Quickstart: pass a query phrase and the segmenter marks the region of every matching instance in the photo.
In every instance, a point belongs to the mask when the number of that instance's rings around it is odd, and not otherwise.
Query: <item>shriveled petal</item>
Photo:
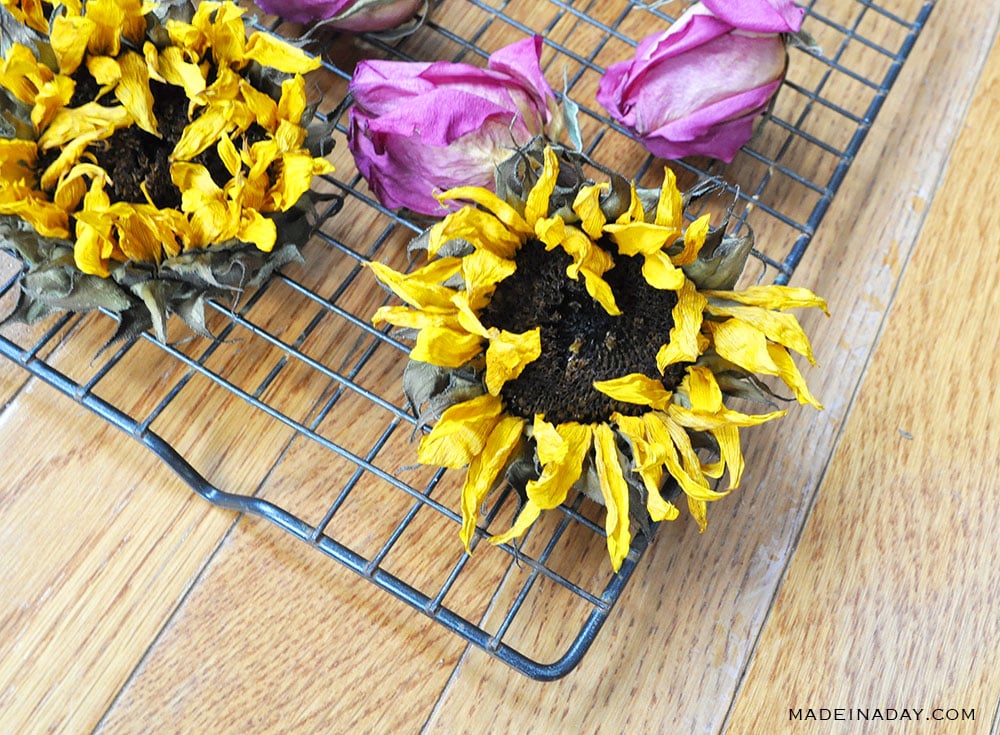
[[[480,507],[488,494],[492,490],[511,455],[521,442],[526,421],[522,418],[511,416],[503,416],[490,433],[481,452],[474,457],[470,464],[462,491],[462,525],[460,536],[468,552],[475,532]]]
[[[616,221],[617,224],[623,224],[645,222],[645,214],[642,202],[638,195],[635,182],[632,181],[630,191],[630,202],[629,207]]]
[[[595,389],[616,400],[639,405],[645,405],[660,410],[666,409],[671,403],[672,393],[663,386],[662,382],[640,373],[632,373],[619,378],[602,381],[596,381],[592,384]]]
[[[641,254],[646,255],[659,252],[664,248],[672,244],[681,234],[679,229],[641,221],[625,224],[606,224],[604,230],[618,246],[618,251],[623,255],[633,256]]]
[[[600,200],[602,193],[610,188],[607,183],[601,183],[596,185],[584,186],[579,189],[572,206],[573,210],[581,219],[580,226],[592,240],[597,240],[602,236],[604,227],[606,223],[606,218],[600,206]]]
[[[668,416],[679,425],[695,431],[714,431],[722,427],[731,425],[740,427],[755,426],[784,416],[788,412],[784,410],[775,411],[762,414],[747,414],[724,408],[718,412],[710,413],[704,413],[674,404],[668,407]]]
[[[739,486],[745,466],[740,443],[738,426],[733,425],[717,428],[712,433],[717,441],[722,462],[729,469],[729,489],[734,489]]]
[[[540,328],[536,328],[518,335],[501,329],[494,337],[491,333],[489,345],[486,352],[486,367],[485,384],[489,393],[497,396],[506,382],[516,379],[529,364],[541,356]]]
[[[512,258],[523,243],[523,237],[511,231],[506,224],[493,214],[473,207],[463,207],[434,225],[431,229],[428,245],[428,255],[434,258],[444,243],[454,239],[466,240],[478,249],[488,250],[501,257]]]
[[[731,317],[751,325],[762,332],[770,341],[778,343],[803,355],[814,365],[815,361],[809,340],[794,314],[775,311],[766,308],[753,306],[728,306],[714,300],[710,300],[705,312],[718,317]]]
[[[675,173],[668,167],[664,168],[664,179],[661,189],[654,220],[656,225],[673,228],[680,231],[683,226],[683,201],[681,193],[677,187]]]
[[[128,51],[117,57],[121,72],[121,78],[115,89],[116,97],[128,111],[139,128],[155,136],[159,136],[156,119],[153,110],[153,96],[150,88],[148,68],[144,57],[134,51]]]
[[[498,197],[495,193],[481,187],[469,186],[451,188],[436,196],[442,203],[448,201],[466,201],[474,203],[488,210],[510,230],[524,236],[532,235],[533,229],[517,211],[509,204]]]
[[[720,356],[751,372],[757,372],[776,376],[779,371],[768,351],[768,342],[763,332],[747,322],[737,319],[728,319],[723,322],[705,322],[711,332],[715,349]]]
[[[181,48],[174,46],[168,46],[159,53],[158,60],[158,71],[168,83],[183,88],[187,97],[191,99],[199,97],[204,91],[206,87],[205,73],[199,65],[186,59]]]
[[[68,76],[76,72],[84,58],[90,38],[95,34],[97,27],[95,21],[86,16],[80,15],[57,14],[52,20],[51,27],[50,43],[59,65],[60,72]]]
[[[777,368],[777,374],[792,391],[799,403],[808,404],[819,410],[823,410],[823,406],[811,393],[803,377],[786,349],[780,345],[770,344],[767,347],[770,358]]]
[[[276,242],[277,232],[275,221],[254,210],[244,209],[237,237],[242,241],[253,243],[261,252],[271,252]]]
[[[687,280],[685,274],[681,269],[674,266],[666,252],[659,251],[646,255],[642,270],[643,275],[648,284],[660,290],[679,290]]]
[[[540,515],[542,509],[532,500],[528,499],[524,503],[511,527],[503,533],[494,535],[489,538],[489,542],[495,545],[503,544],[521,536],[536,522]]]
[[[632,447],[635,469],[642,479],[647,492],[646,507],[651,519],[655,522],[674,520],[679,514],[678,509],[663,497],[661,491],[663,471],[662,449],[651,446],[646,437],[646,423],[642,417],[626,416],[615,413],[611,417],[620,432]]]
[[[591,447],[592,428],[588,425],[569,423],[552,426],[540,416],[535,416],[533,434],[536,441],[539,460],[543,466],[540,478],[526,483],[527,501],[510,529],[490,539],[494,543],[504,543],[522,535],[537,519],[541,511],[555,508],[564,502],[570,489],[580,477],[584,460]]]
[[[270,67],[287,74],[303,74],[318,69],[322,65],[319,57],[307,53],[277,38],[269,33],[253,32],[247,40],[243,58],[247,60],[254,60],[266,67]]]
[[[668,472],[677,482],[689,500],[693,498],[701,501],[718,499],[725,495],[712,492],[708,486],[686,432],[661,412],[649,412],[642,417],[646,425],[648,439],[660,453],[661,459]],[[679,455],[678,442],[681,450]]]
[[[585,286],[588,294],[598,302],[609,315],[616,316],[621,315],[621,310],[617,305],[612,291],[609,284],[599,275],[588,268],[581,268],[580,273],[584,276]]]
[[[591,448],[593,429],[590,425],[569,422],[553,426],[537,415],[534,424],[534,436],[538,445],[539,460],[542,464],[542,471],[538,480],[529,481],[526,485],[527,497],[544,510],[553,509],[565,502],[569,491],[581,476],[583,463]],[[542,444],[548,445],[542,450]]]
[[[223,134],[233,127],[232,122],[234,109],[232,104],[217,104],[204,109],[200,115],[186,126],[173,151],[172,158],[178,161],[187,161],[192,159],[217,141]]]
[[[703,318],[704,309],[708,301],[697,289],[693,282],[687,280],[678,292],[678,300],[671,313],[674,324],[670,331],[668,342],[660,348],[656,356],[657,366],[661,373],[670,365],[680,362],[692,362],[698,358],[702,351],[702,345],[699,339]]]
[[[543,152],[543,169],[537,181],[528,193],[525,202],[525,220],[533,229],[537,221],[548,216],[550,199],[554,191],[559,171],[558,160],[553,150],[547,146]]]
[[[829,312],[826,301],[806,288],[777,285],[764,285],[760,286],[751,286],[741,291],[725,291],[705,290],[705,295],[712,298],[733,301],[748,305],[781,310],[804,307],[816,307],[822,309],[829,316]]]
[[[49,82],[43,84],[35,97],[35,101],[31,113],[31,119],[36,131],[40,131],[45,129],[60,109],[64,108],[70,101],[75,90],[75,82],[67,76],[57,75]]]
[[[629,551],[631,538],[629,528],[629,498],[628,487],[624,477],[615,438],[615,433],[609,425],[601,423],[594,426],[595,466],[600,483],[600,487],[606,506],[606,520],[607,544],[613,569],[617,572]]]
[[[691,406],[692,411],[700,413],[716,413],[723,410],[723,399],[721,390],[713,372],[707,367],[694,365],[689,367],[682,384],[687,393]]]
[[[453,309],[452,299],[456,291],[440,284],[461,270],[462,258],[440,258],[409,274],[400,273],[381,263],[373,261],[368,264],[379,281],[407,303],[416,308],[436,307],[449,310]]]
[[[494,396],[486,394],[454,405],[445,410],[431,432],[422,438],[418,450],[418,460],[421,464],[440,466],[456,469],[470,464],[475,457],[482,453],[488,438],[499,421],[503,408],[501,400]]]
[[[464,365],[482,352],[484,339],[476,334],[471,334],[463,330],[431,326],[421,330],[418,334],[410,354],[411,359],[444,367],[458,368]]]
[[[679,267],[693,263],[697,258],[706,240],[709,231],[710,221],[710,214],[705,214],[689,225],[684,234],[684,246],[681,252],[671,258],[672,262]]]
[[[489,296],[494,290],[496,285],[511,275],[516,271],[516,261],[502,257],[489,250],[484,249],[475,251],[462,259],[462,271],[466,286],[469,304],[472,309],[480,309],[485,306]]]

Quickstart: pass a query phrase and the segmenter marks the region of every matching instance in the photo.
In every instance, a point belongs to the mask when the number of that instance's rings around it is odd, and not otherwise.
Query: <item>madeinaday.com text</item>
[[[789,708],[789,720],[810,721],[918,721],[922,720],[937,721],[975,721],[975,708],[945,708],[941,707],[925,708],[895,707],[847,708],[808,707],[810,708]]]

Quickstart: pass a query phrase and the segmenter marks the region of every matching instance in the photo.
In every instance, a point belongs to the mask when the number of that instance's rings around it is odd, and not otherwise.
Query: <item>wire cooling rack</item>
[[[234,303],[214,303],[209,321],[218,339],[182,338],[183,324],[171,323],[174,344],[159,344],[149,335],[100,353],[116,326],[111,314],[55,316],[34,328],[6,327],[0,338],[1,354],[149,447],[199,494],[216,505],[262,517],[359,574],[359,584],[373,583],[492,655],[539,680],[558,679],[580,661],[619,598],[650,539],[640,535],[618,574],[609,571],[600,509],[581,497],[572,498],[559,513],[547,513],[518,548],[478,543],[470,556],[459,544],[459,473],[415,467],[414,418],[407,410],[399,383],[408,348],[371,324],[370,318],[385,296],[362,265],[373,258],[406,268],[405,244],[420,228],[376,204],[346,153],[341,120],[332,157],[338,169],[316,187],[332,195],[304,252],[306,265],[289,267],[264,287]],[[752,226],[757,235],[758,276],[784,284],[795,271],[935,3],[816,0],[808,4],[804,25],[824,51],[820,56],[793,49],[788,77],[762,129],[729,167],[698,160],[671,164],[688,185],[704,175],[724,176],[734,206],[734,227]],[[589,0],[450,0],[432,3],[430,19],[415,35],[391,45],[374,38],[321,38],[327,75],[322,109],[330,115],[344,95],[351,70],[359,58],[448,59],[481,65],[490,52],[532,33],[545,35],[543,62],[550,83],[578,102],[587,155],[653,186],[662,178],[662,162],[655,161],[605,117],[593,98],[604,67],[631,55],[639,37],[671,22],[682,4]],[[0,315],[10,312],[16,299],[19,262],[0,253],[0,272],[12,274],[0,293]],[[491,498],[485,517],[492,531],[507,527],[514,513],[512,498]],[[263,17],[261,28],[291,35],[301,30]]]

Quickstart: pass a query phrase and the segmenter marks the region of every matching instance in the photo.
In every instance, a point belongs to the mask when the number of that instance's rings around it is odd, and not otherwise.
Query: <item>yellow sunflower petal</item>
[[[776,376],[779,371],[768,351],[767,339],[763,332],[747,322],[737,319],[728,319],[723,322],[705,322],[711,333],[714,346],[720,356],[751,372],[757,372]]]
[[[681,193],[677,187],[675,174],[669,167],[664,168],[664,179],[661,189],[654,220],[656,225],[673,228],[679,231],[683,226],[683,201]]]
[[[640,221],[624,224],[607,224],[604,229],[618,246],[618,251],[623,255],[633,256],[641,254],[646,255],[658,252],[670,245],[680,236],[681,232],[676,229]]]
[[[317,69],[322,65],[319,57],[307,53],[275,37],[269,33],[253,32],[247,41],[243,58],[256,61],[266,67],[270,67],[287,74],[304,74]]]
[[[470,186],[452,188],[435,196],[440,201],[467,201],[478,205],[489,211],[511,231],[523,237],[532,234],[533,229],[517,211],[509,204],[501,199],[494,193],[485,188]]]
[[[453,310],[452,298],[457,291],[440,284],[459,272],[463,261],[459,258],[440,258],[409,274],[400,273],[381,263],[373,261],[368,264],[377,279],[405,302],[416,308],[435,308]]]
[[[754,306],[729,306],[710,301],[705,311],[714,316],[735,318],[760,330],[770,341],[778,343],[803,355],[814,365],[815,361],[809,340],[796,317],[792,314]]]
[[[172,156],[173,160],[182,161],[188,161],[205,150],[219,139],[221,135],[233,127],[232,122],[234,109],[232,104],[218,104],[206,108],[199,116],[186,126],[174,149]]]
[[[792,391],[799,403],[811,405],[819,410],[823,410],[823,406],[811,393],[803,377],[786,349],[780,345],[770,344],[767,347],[770,358],[777,368],[777,374]]]
[[[139,128],[155,136],[159,136],[156,119],[153,110],[153,97],[149,83],[148,68],[144,57],[134,51],[128,51],[118,57],[121,73],[121,79],[115,89],[115,96],[129,112]]]
[[[616,400],[637,405],[645,405],[660,410],[666,409],[671,403],[672,393],[665,388],[661,381],[648,377],[640,373],[633,373],[618,378],[602,381],[596,381],[592,384],[595,389]]]
[[[444,327],[429,326],[421,330],[418,334],[410,354],[411,359],[443,367],[460,367],[481,353],[483,346],[483,338],[476,334]]]
[[[518,377],[528,364],[539,358],[541,354],[540,327],[518,335],[501,329],[495,336],[491,335],[489,345],[486,352],[486,365],[485,384],[489,393],[497,396],[505,383]]]
[[[606,182],[600,184],[581,187],[574,200],[572,207],[581,220],[580,226],[592,240],[598,240],[602,236],[604,227],[606,223],[606,218],[600,206],[600,200],[602,193],[610,188]]]
[[[684,234],[684,246],[681,252],[672,257],[672,262],[679,267],[693,263],[697,258],[706,240],[709,231],[710,215],[706,214],[689,225]]]
[[[522,237],[509,229],[501,220],[491,213],[472,207],[465,207],[450,214],[431,228],[428,243],[428,256],[435,257],[444,243],[454,239],[461,239],[470,243],[478,250],[487,250],[502,258],[512,258],[522,244]]]
[[[609,284],[599,275],[588,268],[581,268],[580,273],[584,276],[585,286],[588,294],[598,302],[609,315],[617,316],[622,313],[620,309],[617,305],[612,291]]]
[[[511,275],[516,271],[516,261],[498,255],[490,250],[477,250],[462,259],[462,271],[470,308],[477,310],[485,307],[496,285]]]
[[[689,499],[710,500],[721,498],[724,494],[713,493],[708,486],[696,455],[685,430],[674,422],[665,414],[654,411],[642,415],[649,440],[659,452],[659,457],[669,473],[677,482],[681,489]],[[678,442],[682,450],[678,451]]]
[[[734,489],[739,486],[745,466],[741,448],[738,427],[734,425],[728,425],[717,429],[712,432],[718,443],[721,463],[729,469],[729,489]]]
[[[594,426],[595,467],[600,483],[600,487],[606,508],[606,520],[607,544],[613,569],[617,572],[629,551],[631,538],[629,528],[629,494],[619,457],[614,431],[609,425],[601,423]]]
[[[534,502],[528,498],[524,503],[513,524],[507,531],[489,537],[489,542],[495,545],[503,544],[521,536],[536,522],[540,515],[542,509]]]
[[[620,432],[629,442],[633,450],[635,469],[642,479],[647,492],[646,507],[651,519],[655,522],[674,520],[679,514],[678,508],[662,497],[661,491],[663,471],[662,452],[651,446],[646,437],[646,423],[642,417],[632,416],[625,416],[615,413],[611,417]]]
[[[480,507],[494,485],[513,452],[521,441],[526,420],[512,416],[503,416],[490,433],[481,452],[474,457],[470,464],[462,492],[462,525],[460,536],[468,552],[475,532]]]
[[[687,280],[685,274],[681,269],[674,266],[666,252],[659,251],[646,255],[642,269],[643,276],[649,285],[661,290],[679,290]]]
[[[752,286],[740,291],[723,291],[707,290],[703,292],[709,297],[734,301],[748,305],[780,310],[803,307],[816,307],[821,309],[829,315],[826,301],[806,288],[777,285],[765,285],[763,286]]]
[[[97,31],[97,24],[90,17],[79,15],[69,15],[59,14],[52,19],[50,43],[59,65],[60,73],[67,75],[71,75],[75,73],[84,59],[90,39]]]
[[[35,101],[31,113],[31,119],[36,131],[44,130],[60,109],[64,108],[70,101],[75,90],[75,82],[67,76],[57,75],[49,82],[43,84],[35,97]]]
[[[431,432],[423,437],[418,448],[418,461],[423,464],[440,466],[456,469],[467,465],[482,452],[488,438],[499,421],[503,408],[501,400],[494,396],[486,394],[452,406],[445,410]]]
[[[553,150],[547,146],[543,152],[543,169],[538,179],[529,191],[525,201],[525,221],[534,230],[536,222],[548,216],[550,199],[554,191],[559,171],[559,166],[557,158]]]
[[[510,529],[490,540],[495,543],[504,543],[523,534],[538,517],[541,511],[556,508],[566,500],[569,491],[580,477],[584,460],[592,445],[592,430],[590,426],[571,422],[555,426],[547,422],[540,416],[535,416],[533,431],[539,460],[542,464],[542,473],[538,480],[529,481],[526,485],[527,501]]]
[[[271,252],[276,242],[277,234],[275,221],[254,210],[243,209],[243,215],[237,235],[241,241],[253,243],[261,252]]]
[[[616,221],[617,224],[640,223],[645,222],[645,212],[641,200],[638,195],[635,182],[631,182],[630,203],[629,207]]]
[[[682,383],[691,405],[691,410],[700,413],[716,413],[723,410],[723,399],[721,390],[713,372],[706,367],[695,365],[688,367]]]
[[[381,306],[372,317],[373,324],[377,326],[384,323],[392,324],[397,327],[415,329],[422,329],[429,326],[449,326],[454,329],[458,327],[458,323],[453,313],[447,313],[424,310],[413,309],[407,306]]]
[[[683,427],[696,431],[713,431],[721,427],[732,425],[742,427],[759,425],[786,415],[787,411],[781,410],[760,414],[747,414],[723,408],[722,410],[713,413],[701,412],[674,404],[668,407],[669,417]]]
[[[200,96],[206,89],[205,72],[201,66],[186,59],[181,48],[174,46],[168,46],[159,53],[158,60],[158,71],[168,83],[183,88],[187,97],[193,99]]]
[[[701,355],[703,343],[699,340],[705,306],[707,305],[707,300],[690,280],[686,280],[678,293],[678,302],[671,311],[674,324],[670,331],[668,342],[660,348],[656,356],[657,366],[661,373],[670,365],[680,362],[693,362]]]

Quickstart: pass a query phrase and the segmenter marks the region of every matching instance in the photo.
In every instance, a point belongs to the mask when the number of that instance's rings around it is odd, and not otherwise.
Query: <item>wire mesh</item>
[[[234,303],[212,303],[209,324],[218,339],[191,338],[165,345],[148,336],[101,351],[116,326],[110,314],[62,315],[31,328],[8,325],[0,336],[1,354],[149,447],[200,495],[219,506],[262,517],[345,566],[470,642],[535,679],[558,679],[579,662],[616,604],[650,539],[640,535],[620,571],[613,575],[607,562],[601,509],[580,496],[543,518],[518,547],[477,543],[471,555],[464,553],[457,535],[460,518],[458,473],[413,466],[415,419],[408,410],[399,382],[408,348],[369,321],[384,297],[363,265],[374,258],[405,269],[405,245],[420,227],[378,205],[345,152],[342,120],[332,158],[338,169],[316,187],[332,195],[304,252],[305,264],[288,267],[262,288]],[[704,159],[672,163],[682,186],[708,174],[724,178],[736,228],[750,225],[757,234],[757,270],[746,277],[786,283],[803,256],[933,7],[933,3],[814,0],[808,4],[804,25],[824,51],[820,56],[793,49],[788,77],[760,131],[728,167]],[[551,83],[579,104],[586,154],[649,186],[659,184],[663,168],[592,102],[604,67],[630,56],[642,35],[672,22],[675,3],[611,2],[604,0],[452,0],[433,3],[429,22],[416,34],[392,45],[373,38],[326,37],[323,113],[331,114],[344,94],[353,66],[360,58],[447,59],[480,65],[493,50],[532,33],[544,35],[543,66]],[[508,526],[517,503],[503,494],[491,499],[478,537]],[[0,314],[13,308],[21,265],[12,256],[0,255],[8,279],[0,292]],[[285,35],[300,30],[264,16],[261,27]],[[171,324],[175,338],[183,325]]]

